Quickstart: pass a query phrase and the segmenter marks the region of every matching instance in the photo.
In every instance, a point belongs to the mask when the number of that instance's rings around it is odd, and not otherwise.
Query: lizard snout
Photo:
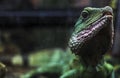
[[[108,15],[113,15],[113,11],[111,7],[107,6],[103,8],[103,16]]]

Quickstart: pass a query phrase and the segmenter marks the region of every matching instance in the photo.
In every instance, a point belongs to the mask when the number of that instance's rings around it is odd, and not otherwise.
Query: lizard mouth
[[[110,37],[111,36],[111,32],[113,32],[109,30],[111,30],[110,28],[112,27],[109,26],[111,22],[112,24],[112,17],[113,19],[112,13],[108,12],[104,14],[103,15],[99,20],[98,20],[91,24],[89,25],[91,26],[89,26],[80,32],[74,35],[72,35],[72,38],[70,40],[69,47],[71,48],[72,52],[76,53],[74,54],[79,54],[81,52],[81,48],[84,47],[89,47],[90,45],[88,44],[92,44],[90,40],[93,40],[93,45],[94,44],[96,44],[96,42],[94,42],[94,41],[98,39],[98,37],[95,37],[98,35],[103,32],[105,33],[109,33]],[[107,28],[108,31],[106,31]],[[86,45],[87,42],[88,45]],[[94,40],[93,39],[94,37]]]

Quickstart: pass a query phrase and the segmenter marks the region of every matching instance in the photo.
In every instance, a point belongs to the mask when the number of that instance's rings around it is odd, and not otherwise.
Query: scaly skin
[[[114,78],[114,73],[112,65],[111,65],[104,61],[103,57],[104,55],[108,50],[110,48],[113,41],[113,15],[112,8],[108,6],[107,6],[103,8],[94,8],[88,7],[83,10],[76,24],[75,25],[74,30],[69,42],[69,46],[72,52],[68,52],[64,53],[60,52],[56,52],[51,55],[53,60],[49,59],[50,62],[49,63],[45,65],[41,65],[41,67],[35,70],[33,70],[24,75],[21,76],[21,78],[29,78],[33,75],[37,73],[46,73],[44,72],[53,73],[57,73],[61,74],[60,78]]]

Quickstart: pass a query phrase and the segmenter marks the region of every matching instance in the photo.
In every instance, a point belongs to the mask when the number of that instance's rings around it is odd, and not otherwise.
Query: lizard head
[[[113,35],[113,12],[111,7],[108,6],[101,8],[94,8],[90,7],[84,8],[84,10],[82,11],[80,16],[74,27],[73,33],[71,37],[69,42],[69,46],[73,53],[75,53],[77,55],[85,54],[89,54],[90,55],[94,53],[98,53],[98,51],[101,55],[102,54],[106,53],[110,46],[113,38],[112,39]]]

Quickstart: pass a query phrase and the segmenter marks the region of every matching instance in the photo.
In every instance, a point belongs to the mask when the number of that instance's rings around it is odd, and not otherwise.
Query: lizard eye
[[[81,14],[83,18],[87,18],[89,14],[88,12],[82,12],[82,14]]]

